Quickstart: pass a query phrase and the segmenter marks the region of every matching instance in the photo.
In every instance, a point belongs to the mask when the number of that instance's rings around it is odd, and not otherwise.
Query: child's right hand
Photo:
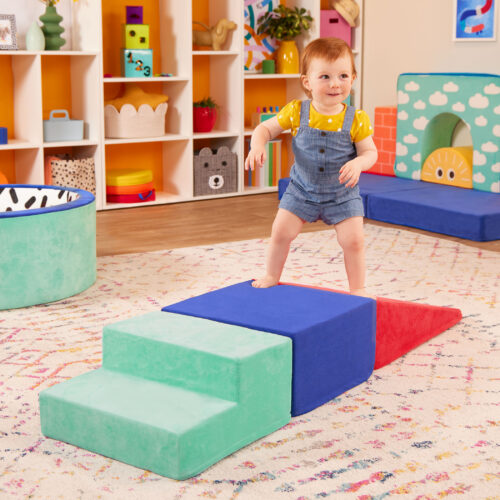
[[[245,161],[245,170],[249,169],[253,170],[257,167],[262,167],[264,164],[266,159],[265,150],[258,148],[254,148],[250,150],[250,151]]]

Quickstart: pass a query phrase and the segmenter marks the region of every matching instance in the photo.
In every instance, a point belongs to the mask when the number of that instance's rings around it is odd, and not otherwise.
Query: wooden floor
[[[126,209],[101,211],[97,215],[97,256],[142,252],[211,244],[225,242],[268,237],[277,208],[277,193],[215,199],[167,205],[160,205]],[[500,240],[489,242],[475,242],[442,235],[437,235],[443,239],[456,241],[478,248],[500,252]],[[320,222],[305,225],[304,232],[321,230],[329,227]],[[390,227],[398,227],[392,225],[366,219],[364,223]],[[427,235],[435,236],[437,234],[405,227],[404,229]]]

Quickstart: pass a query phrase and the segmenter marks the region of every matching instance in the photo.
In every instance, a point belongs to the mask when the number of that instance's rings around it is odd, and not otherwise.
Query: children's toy
[[[208,46],[216,51],[221,50],[227,39],[230,31],[236,30],[237,26],[235,22],[222,18],[212,27],[210,27],[201,22],[193,21],[193,23],[201,26],[207,31],[193,30],[192,34],[193,38],[193,45]]]
[[[373,139],[377,149],[378,155],[377,161],[373,167],[369,169],[368,173],[391,176],[395,176],[394,172],[394,168],[396,152],[397,118],[397,107],[394,106],[390,107],[375,107],[375,114]]]
[[[106,174],[106,195],[107,202],[114,203],[140,203],[150,201],[155,201],[156,197],[156,193],[153,184],[153,175],[150,170],[142,169],[138,170],[122,169],[109,170]]]
[[[282,285],[264,289],[253,288],[250,281],[227,287],[165,307],[163,311],[178,313],[246,327],[254,330],[265,331],[289,337],[293,341],[292,416],[297,416],[310,411],[366,380],[372,373],[375,356],[375,301],[366,298],[286,285]]]
[[[142,192],[127,194],[107,194],[106,198],[108,203],[139,203],[146,202],[155,201],[156,198],[155,193],[155,189],[152,189]]]
[[[8,142],[8,129],[5,127],[0,127],[0,144],[7,144]]]
[[[77,294],[91,286],[96,281],[96,220],[94,196],[89,192],[77,189],[32,185],[7,185],[2,186],[0,194],[0,240],[2,244],[2,259],[0,259],[0,310],[23,307],[55,301]]]
[[[122,67],[122,75],[126,77],[136,78],[141,77],[152,77],[153,73],[153,62],[152,49],[122,49],[122,57],[121,61]]]
[[[128,6],[126,8],[127,23],[122,26],[122,31],[123,47],[121,57],[121,61],[122,75],[129,78],[148,77],[153,77],[153,52],[150,48],[150,29],[148,24],[142,24],[143,16],[142,7]],[[131,19],[132,23],[128,22]]]
[[[199,153],[194,155],[194,196],[199,196],[215,194],[229,193],[237,191],[238,180],[237,159],[237,154],[230,151],[227,146],[223,146],[214,151],[207,147],[200,150]]]
[[[134,185],[126,185],[120,186],[106,185],[106,194],[118,195],[143,193],[151,191],[154,187],[153,182],[142,183],[144,184]]]
[[[141,6],[126,6],[126,24],[131,25],[135,24],[139,24],[139,25],[143,23],[143,7]]]
[[[114,169],[106,172],[106,184],[110,186],[125,186],[145,184],[153,181],[153,175],[151,170],[143,169]]]
[[[476,190],[496,193],[500,193],[500,149],[499,145],[500,129],[498,118],[498,111],[500,107],[500,75],[439,73],[433,74],[409,74],[401,74],[398,80],[398,113],[395,173],[397,176],[417,180],[422,179],[422,167],[435,149],[452,147],[452,139],[455,128],[461,120],[469,127],[473,145],[472,170],[472,188]],[[447,179],[449,185],[454,185],[462,175],[449,168],[450,175]],[[434,168],[434,180],[438,177],[438,171]]]
[[[109,138],[118,138],[151,137],[161,136],[165,134],[165,117],[168,107],[168,96],[160,94],[146,93],[141,88],[134,84],[127,84],[123,95],[113,100],[106,101],[104,110],[105,114],[105,136]]]
[[[455,308],[434,306],[425,304],[402,301],[387,298],[377,297],[376,302],[377,306],[376,315],[376,349],[374,369],[378,369],[383,367],[427,341],[455,325],[461,320],[462,314],[460,310]],[[308,287],[339,293],[343,293],[336,290],[318,287]],[[289,283],[287,284],[294,286],[308,286]]]
[[[149,201],[154,201],[156,198],[156,193],[153,184],[153,175],[150,170],[142,169],[138,170],[122,169],[109,170],[106,174],[106,184],[107,202],[114,203],[139,203]]]
[[[124,24],[123,27],[123,44],[125,48],[130,49],[149,49],[150,44],[149,31],[150,27],[146,24]]]
[[[45,435],[175,479],[185,479],[200,472],[218,460],[287,423],[292,416],[307,412],[365,381],[376,367],[381,367],[458,322],[461,317],[460,310],[381,299],[376,300],[306,286],[283,284],[265,289],[253,288],[249,280],[165,307],[162,312],[154,312],[106,326],[103,332],[103,364],[101,368],[46,389],[40,393],[41,428]]]
[[[427,158],[422,168],[422,181],[455,186],[469,189],[473,187],[473,151],[472,147],[447,147],[434,150]]]
[[[395,189],[379,193],[375,192],[367,196],[367,217],[377,220],[408,226],[476,241],[488,241],[500,239],[500,195],[496,193],[489,193],[472,189],[421,182],[409,181],[417,185],[418,189],[400,192]],[[396,178],[384,178],[391,181]]]
[[[153,312],[104,327],[103,335],[103,363],[101,368],[46,389],[40,393],[40,415],[43,434],[168,477],[181,480],[197,474],[219,460],[258,439],[278,429],[290,421],[292,346],[289,338],[188,316],[161,312]]]
[[[276,116],[279,110],[279,106],[270,106],[268,110],[267,106],[262,108],[258,107],[256,108],[256,112],[252,113],[252,119],[251,124],[253,129],[262,122],[267,120]]]
[[[475,190],[421,182],[407,179],[362,173],[359,180],[360,194],[363,200],[366,218],[427,230],[476,241],[489,241],[500,239],[500,196],[495,193],[486,193]],[[279,181],[279,197],[283,195],[290,180],[288,177]]]
[[[84,131],[84,124],[83,120],[78,120],[70,119],[68,111],[63,109],[59,109],[50,111],[49,120],[43,120],[43,133],[45,142],[74,141],[78,141],[83,139]],[[57,115],[64,115],[62,116],[55,116]]]
[[[320,15],[320,37],[334,37],[342,39],[351,47],[351,25],[335,10],[321,10]]]

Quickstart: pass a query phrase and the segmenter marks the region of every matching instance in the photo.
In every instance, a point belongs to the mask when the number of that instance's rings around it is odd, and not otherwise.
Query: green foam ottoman
[[[185,479],[197,474],[224,457],[283,426],[290,421],[291,395],[292,346],[290,338],[253,330],[250,336],[246,328],[193,317],[162,312],[154,312],[106,326],[103,331],[103,363],[101,368],[46,389],[40,395],[40,410],[42,431],[45,436],[70,443],[80,447],[174,479]]]

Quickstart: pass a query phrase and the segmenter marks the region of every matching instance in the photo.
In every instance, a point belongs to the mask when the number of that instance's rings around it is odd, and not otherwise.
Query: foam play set
[[[375,369],[379,369],[460,321],[462,313],[457,309],[385,299],[372,299],[302,285],[284,284],[265,289],[254,288],[246,281],[176,303],[154,312],[106,326],[103,332],[103,359],[101,368],[48,388],[40,393],[41,432],[45,435],[174,479],[186,479],[202,471],[224,457],[286,424],[291,417],[308,412],[367,380]]]
[[[106,197],[108,202],[113,203],[137,203],[155,200],[156,193],[153,184],[153,175],[151,170],[145,169],[113,169],[106,172]]]
[[[0,260],[0,310],[23,307],[55,301],[77,294],[90,287],[96,281],[96,231],[95,198],[91,193],[79,189],[50,186],[22,185],[7,184],[0,186],[0,238],[4,258]]]
[[[375,142],[381,152],[381,165],[376,165],[371,173],[362,174],[359,185],[365,208],[365,216],[371,219],[408,226],[476,241],[492,241],[500,238],[500,124],[500,76],[483,74],[401,74],[398,82],[397,133],[394,127],[394,110],[385,107],[375,119]],[[456,127],[461,122],[465,123],[472,137],[473,146],[456,146],[452,144]],[[284,194],[290,178],[280,179],[279,198]],[[393,157],[395,161],[391,172],[389,163]]]
[[[150,47],[150,26],[147,24],[143,24],[143,14],[141,6],[126,6],[126,24],[122,24],[122,41],[123,47],[121,55],[122,76],[127,77],[134,78],[141,77],[153,77],[153,51]]]

